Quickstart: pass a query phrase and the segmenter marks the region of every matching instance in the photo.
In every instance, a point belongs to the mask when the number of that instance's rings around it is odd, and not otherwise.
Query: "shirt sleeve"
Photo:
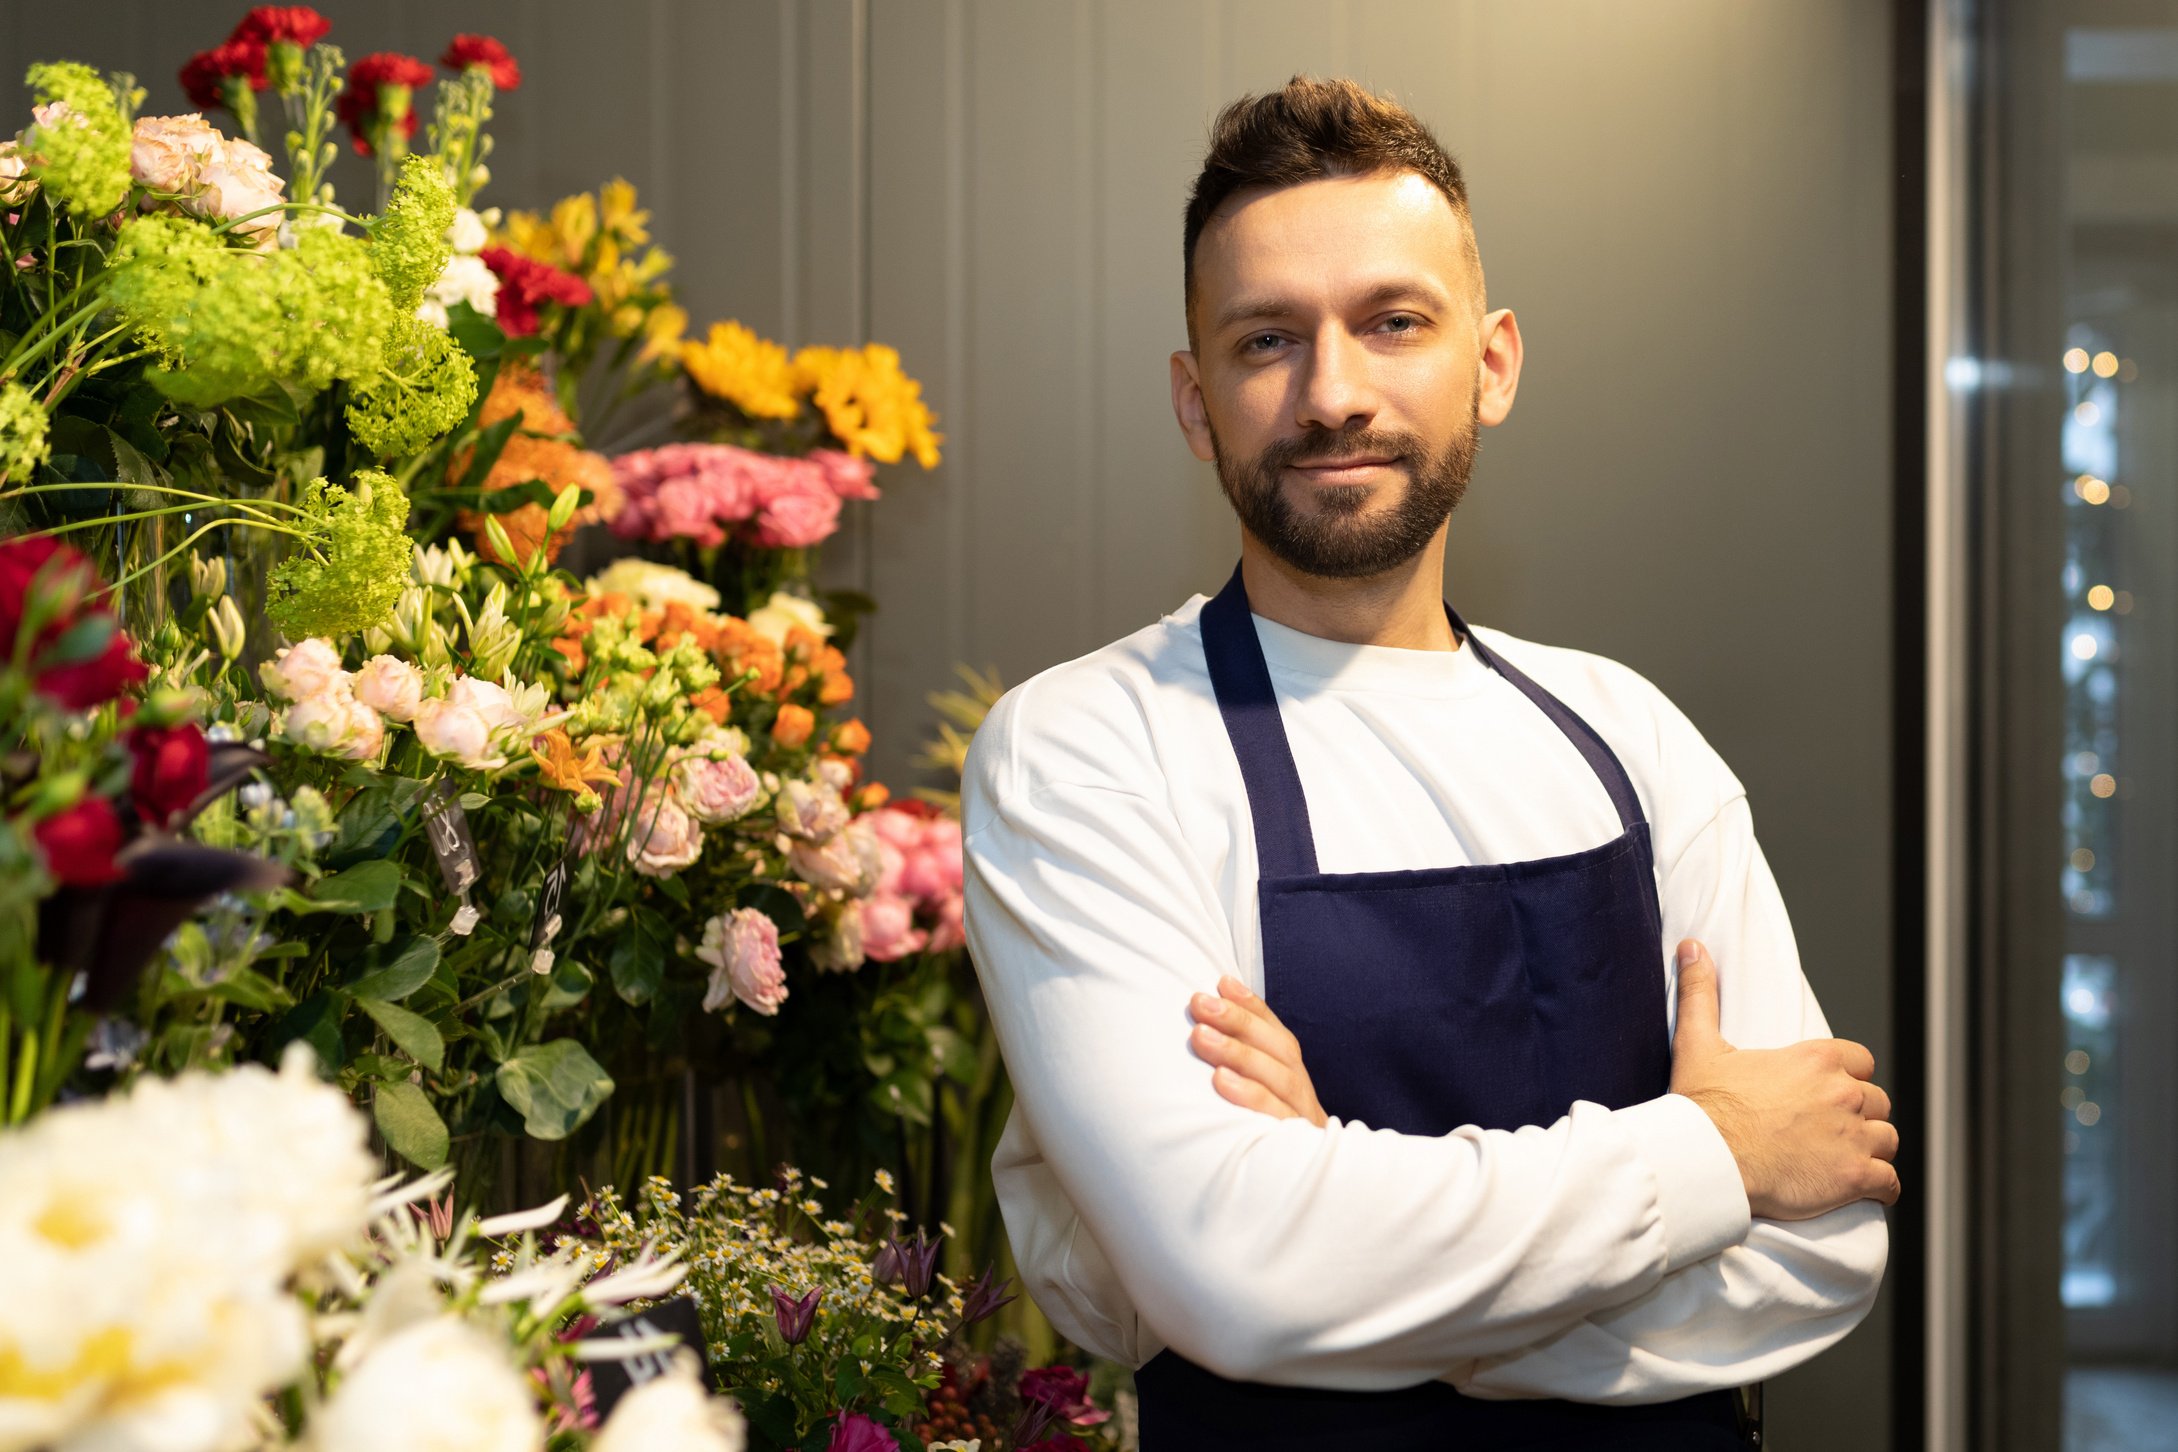
[[[1585,1103],[1551,1126],[1415,1137],[1353,1124],[1275,1120],[1223,1101],[1188,1046],[1187,997],[1239,968],[1217,894],[1167,805],[1118,781],[1027,781],[1009,765],[1014,723],[1005,704],[978,735],[965,786],[967,932],[1026,1128],[1041,1156],[1031,1175],[1062,1194],[1080,1223],[1036,1225],[1025,1261],[1062,1251],[1114,1279],[1154,1340],[1230,1378],[1373,1391],[1442,1378],[1449,1369],[1533,1347],[1572,1324],[1656,1292],[1672,1271],[1707,1260],[1745,1237],[1749,1218],[1736,1167],[1701,1109],[1674,1095],[1616,1112]],[[1020,1203],[1006,1206],[1009,1230],[1021,1244]],[[1070,738],[1095,728],[1069,719]]]
[[[1647,1291],[1516,1352],[1479,1359],[1450,1378],[1465,1392],[1484,1397],[1568,1397],[1597,1402],[1649,1402],[1747,1384],[1780,1374],[1834,1344],[1862,1320],[1874,1301],[1887,1261],[1887,1225],[1881,1206],[1864,1200],[1813,1220],[1788,1222],[1756,1219],[1744,1241],[1696,1264],[1675,1268]],[[1667,958],[1683,937],[1703,940],[1719,969],[1722,1034],[1738,1048],[1772,1048],[1831,1034],[1802,968],[1779,890],[1755,840],[1746,797],[1736,796],[1697,834],[1668,871],[1662,893]]]

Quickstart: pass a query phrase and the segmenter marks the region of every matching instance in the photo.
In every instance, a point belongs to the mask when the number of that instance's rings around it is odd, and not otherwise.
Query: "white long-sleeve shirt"
[[[1826,1348],[1855,1326],[1873,1301],[1888,1250],[1881,1208],[1866,1201],[1807,1222],[1752,1221],[1735,1160],[1702,1109],[1674,1095],[1614,1111],[1584,1102],[1551,1126],[1427,1136],[1263,1116],[1228,1103],[1188,1045],[1188,998],[1230,972],[1261,991],[1256,852],[1243,782],[1206,674],[1196,598],[1161,622],[1011,691],[976,735],[964,787],[968,936],[1018,1100],[992,1165],[999,1199],[1026,1286],[1060,1331],[1092,1351],[1137,1366],[1167,1347],[1232,1378],[1364,1391],[1445,1379],[1471,1395],[1629,1403],[1663,1400],[1770,1377]],[[1326,874],[1534,860],[1598,847],[1622,831],[1603,785],[1560,730],[1469,650],[1419,651],[1332,643],[1256,618]],[[1699,937],[1718,963],[1725,1038],[1752,1049],[1827,1035],[1738,781],[1686,718],[1641,676],[1609,660],[1481,631],[1482,639],[1591,723],[1623,762],[1651,824],[1663,926],[1659,957],[1675,987],[1674,944]]]

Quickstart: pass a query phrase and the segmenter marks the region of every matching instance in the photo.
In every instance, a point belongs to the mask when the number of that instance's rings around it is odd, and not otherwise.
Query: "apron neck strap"
[[[1251,613],[1239,567],[1223,589],[1204,606],[1200,619],[1211,683],[1243,777],[1253,819],[1262,877],[1315,876],[1318,866],[1307,805]],[[1453,628],[1477,659],[1519,690],[1554,723],[1581,754],[1608,793],[1625,832],[1646,825],[1639,799],[1618,757],[1590,725],[1557,698],[1483,644],[1448,604],[1445,611]]]

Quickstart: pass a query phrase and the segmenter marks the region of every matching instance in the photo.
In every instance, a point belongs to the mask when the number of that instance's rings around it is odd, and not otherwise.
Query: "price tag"
[[[559,909],[566,885],[571,875],[569,859],[563,856],[545,875],[539,892],[537,912],[528,944],[533,951],[547,948],[563,927]]]
[[[422,808],[425,831],[448,891],[464,895],[481,874],[474,843],[460,800],[460,793],[452,782],[443,780]]]

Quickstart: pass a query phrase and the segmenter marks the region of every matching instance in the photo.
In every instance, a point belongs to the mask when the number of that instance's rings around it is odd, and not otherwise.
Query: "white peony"
[[[440,1317],[405,1328],[384,1341],[346,1378],[311,1423],[314,1452],[537,1452],[546,1431],[529,1381],[511,1364],[505,1349],[454,1317]]]
[[[719,592],[675,568],[631,557],[615,561],[587,582],[590,594],[616,593],[632,597],[643,610],[660,610],[670,604],[679,603],[700,611],[715,611],[720,603]]]
[[[490,241],[490,228],[479,214],[469,207],[458,208],[448,229],[446,239],[455,254],[466,255],[480,253]]]
[[[208,1448],[245,1443],[262,1397],[306,1370],[311,1345],[301,1306],[288,1284],[299,1269],[362,1235],[378,1165],[367,1149],[367,1125],[338,1091],[317,1080],[307,1050],[297,1050],[276,1074],[258,1066],[148,1080],[110,1099],[60,1107],[0,1138],[0,1303],[15,1312],[0,1327],[0,1449]]]
[[[746,1445],[745,1421],[729,1400],[709,1395],[699,1379],[693,1357],[684,1350],[670,1371],[634,1388],[621,1399],[592,1445],[591,1452],[742,1452]]]
[[[751,629],[783,645],[791,629],[798,627],[822,638],[829,637],[834,631],[822,610],[814,601],[782,592],[774,592],[767,603],[746,617]]]

